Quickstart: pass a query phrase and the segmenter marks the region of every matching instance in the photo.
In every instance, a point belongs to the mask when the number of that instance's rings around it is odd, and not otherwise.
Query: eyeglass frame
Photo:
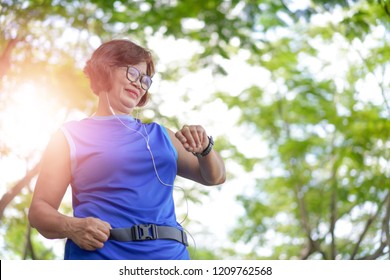
[[[146,92],[150,88],[153,82],[152,77],[148,75],[144,74],[142,74],[140,70],[135,67],[131,65],[127,65],[129,66],[124,66],[122,67],[126,67],[126,77],[130,82],[134,83],[140,80],[140,82],[141,88],[145,90]],[[138,76],[134,81],[129,78],[129,69],[131,68],[137,70]],[[143,77],[146,77],[150,79],[150,84],[148,88],[146,90],[143,86],[143,82],[142,81]]]

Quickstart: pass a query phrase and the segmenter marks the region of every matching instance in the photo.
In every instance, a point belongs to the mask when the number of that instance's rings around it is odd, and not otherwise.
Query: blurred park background
[[[119,0],[115,1],[97,0],[0,0],[0,259],[63,259],[63,240],[46,240],[28,225],[27,216],[42,153],[51,135],[67,120],[80,119],[94,112],[96,100],[82,71],[85,62],[95,48],[105,41],[116,38],[129,38],[152,50],[157,63],[157,72],[150,90],[152,98],[148,105],[139,111],[139,117],[145,121],[156,121],[174,130],[185,124],[202,124],[216,140],[216,148],[226,161],[228,182],[215,188],[206,187],[178,178],[177,183],[185,191],[175,191],[179,219],[191,234],[190,247],[192,259],[390,259],[390,47],[390,0],[187,0]],[[67,193],[60,211],[71,215],[70,198]]]

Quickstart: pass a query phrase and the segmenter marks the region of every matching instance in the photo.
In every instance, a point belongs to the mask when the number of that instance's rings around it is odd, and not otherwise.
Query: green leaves
[[[220,96],[230,107],[242,108],[241,124],[254,125],[270,149],[269,157],[256,164],[268,167],[269,174],[258,180],[251,195],[238,197],[246,211],[245,218],[241,219],[234,235],[234,240],[243,240],[260,248],[273,241],[263,237],[275,232],[286,238],[277,244],[272,244],[273,251],[269,258],[379,258],[386,252],[370,242],[370,238],[386,233],[383,229],[390,223],[387,214],[379,212],[389,192],[389,153],[385,147],[389,145],[389,124],[387,107],[378,100],[387,100],[385,72],[390,58],[386,51],[378,52],[383,46],[383,39],[371,34],[372,30],[380,30],[382,17],[373,20],[378,14],[376,5],[363,2],[354,4],[343,1],[326,1],[322,7],[332,13],[332,4],[337,5],[343,17],[339,25],[328,24],[323,27],[312,22],[310,27],[301,23],[287,27],[283,36],[272,38],[261,47],[260,53],[267,54],[259,57],[255,55],[251,58],[271,73],[272,80],[261,88],[251,88],[236,97]],[[335,54],[329,53],[325,60],[318,60],[316,56],[321,52],[314,47],[319,38],[323,38],[322,45],[334,45],[336,49],[350,48],[345,54],[359,54],[359,60],[341,58],[337,61],[326,60]],[[379,90],[369,92],[355,92],[374,73]],[[327,71],[313,71],[319,67],[303,66],[306,59],[322,64],[320,69],[324,70],[332,66],[335,71],[341,66],[349,70],[335,73]],[[354,47],[357,41],[374,40],[368,48]],[[308,32],[303,35],[287,33],[295,28]],[[343,34],[342,41],[333,41],[337,34]],[[275,217],[288,214],[289,219],[279,220]],[[357,246],[347,246],[357,240],[361,240]],[[319,6],[323,1],[315,1]],[[274,22],[274,26],[283,26]]]
[[[216,142],[228,161],[232,161],[253,178],[250,192],[238,196],[237,200],[246,211],[232,234],[233,241],[249,243],[255,250],[242,258],[342,258],[381,258],[386,251],[383,243],[388,242],[389,203],[386,199],[389,192],[390,160],[389,83],[389,1],[376,1],[314,0],[305,5],[297,1],[248,0],[216,1],[153,1],[106,1],[100,0],[78,1],[7,1],[0,7],[0,51],[4,55],[9,42],[19,40],[7,55],[11,64],[5,68],[5,55],[0,57],[0,63],[4,72],[3,87],[10,89],[27,80],[35,80],[46,84],[68,108],[76,107],[86,111],[91,110],[92,95],[81,70],[84,60],[100,40],[123,37],[130,37],[146,45],[151,35],[195,41],[200,45],[199,50],[183,71],[176,64],[160,76],[173,81],[184,73],[210,67],[216,76],[230,74],[218,63],[242,52],[248,53],[246,60],[256,69],[260,69],[257,82],[239,94],[220,92],[215,95],[232,110],[240,110],[241,116],[237,125],[245,127],[265,142],[269,150],[263,158],[245,155],[240,146],[231,145],[229,135]],[[13,225],[6,237],[10,249],[20,256],[22,251],[17,243],[25,234],[22,220],[10,220],[3,222]],[[176,118],[166,118],[159,113],[159,101],[153,102],[151,108],[157,118],[175,126],[180,123]],[[188,192],[191,201],[199,201],[204,192]],[[202,250],[199,258],[217,258],[216,253]],[[221,256],[236,256],[234,249],[219,250]],[[75,43],[64,39],[64,30],[74,37],[78,37]],[[253,174],[259,167],[265,170],[264,174]],[[36,247],[44,249],[31,233]],[[234,170],[228,170],[230,176],[237,175]],[[42,258],[53,256],[42,254]],[[239,76],[234,82],[240,82]]]

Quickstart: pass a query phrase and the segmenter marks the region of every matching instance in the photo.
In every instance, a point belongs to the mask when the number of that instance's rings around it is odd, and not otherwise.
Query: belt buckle
[[[157,228],[155,224],[138,224],[140,225],[135,225],[132,227],[132,231],[133,237],[135,241],[152,240],[154,240],[158,238],[157,233]]]

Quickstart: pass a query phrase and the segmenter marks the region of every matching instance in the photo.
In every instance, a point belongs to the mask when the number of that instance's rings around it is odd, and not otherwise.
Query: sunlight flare
[[[9,149],[17,152],[20,157],[28,157],[33,153],[41,150],[45,147],[54,128],[57,123],[56,118],[57,107],[53,99],[48,97],[48,93],[43,86],[30,82],[22,84],[15,90],[7,101],[5,108],[0,114],[2,120],[3,118],[1,132],[3,140]]]

